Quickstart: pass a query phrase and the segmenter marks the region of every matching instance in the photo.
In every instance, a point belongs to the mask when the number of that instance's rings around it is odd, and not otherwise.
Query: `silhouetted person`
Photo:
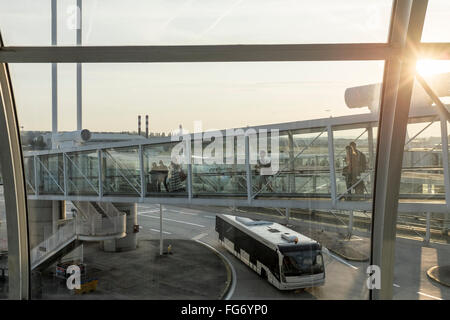
[[[169,189],[167,183],[167,179],[169,170],[162,160],[160,160],[157,167],[157,170],[159,174],[157,178],[157,182],[159,186],[159,190],[161,191],[161,183],[164,184],[165,189],[168,193]]]
[[[181,166],[173,161],[172,161],[169,167],[168,177],[167,178],[168,182],[169,192],[177,192],[184,191],[184,187],[182,183],[181,174]]]
[[[161,190],[160,184],[158,180],[159,180],[160,173],[158,171],[158,167],[155,161],[154,163],[153,161],[151,169],[149,173],[150,177],[150,182],[149,186],[148,191],[153,192],[160,192]]]
[[[356,143],[351,141],[350,145],[351,151],[351,165],[350,169],[352,181],[352,185],[355,185],[354,188],[356,194],[363,194],[364,192],[365,186],[364,182],[362,178],[362,174],[366,169],[367,162],[366,164],[366,158],[364,154],[356,148]]]
[[[345,160],[346,164],[343,168],[342,173],[345,179],[347,192],[349,194],[351,194],[352,178],[352,153],[352,149],[349,145],[345,147],[346,151],[346,156]]]
[[[261,190],[266,186],[267,186],[267,190],[274,192],[270,179],[271,175],[263,174],[261,169],[264,168],[270,168],[271,166],[271,161],[266,156],[266,152],[263,150],[261,150],[259,159],[257,161],[256,170],[259,174],[259,190]]]

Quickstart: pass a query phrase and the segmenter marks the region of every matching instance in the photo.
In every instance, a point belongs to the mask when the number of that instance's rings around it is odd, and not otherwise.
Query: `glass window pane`
[[[6,214],[4,194],[3,175],[1,165],[0,167],[0,300],[4,299],[8,299],[8,244],[7,227]]]
[[[450,300],[450,293],[448,273],[450,269],[449,224],[450,219],[448,207],[449,187],[448,137],[450,127],[448,121],[442,121],[436,116],[419,123],[411,119],[408,125],[403,161],[400,189],[399,207],[397,219],[397,236],[395,252],[394,299],[441,300]],[[442,102],[448,104],[449,91],[448,72],[449,61],[437,61],[427,60],[418,62],[417,69],[422,74],[429,85]],[[412,106],[417,108],[420,104],[427,110],[434,110],[438,108],[417,83]]]
[[[422,37],[422,41],[427,42],[450,42],[450,22],[448,18],[450,12],[450,8],[447,0],[432,0],[434,1],[429,1],[427,10],[423,32]]]
[[[292,297],[292,292],[277,289],[311,287],[294,297],[300,299],[368,299],[365,271],[370,253],[371,212],[373,193],[373,170],[378,122],[379,97],[384,65],[382,61],[348,61],[344,62],[308,62],[133,64],[83,64],[82,92],[83,130],[76,130],[76,64],[58,64],[58,134],[52,134],[52,95],[51,66],[47,64],[10,64],[23,140],[25,170],[27,180],[33,297],[45,299],[135,298],[158,299],[192,297],[193,293],[181,290],[179,286],[186,281],[195,286],[198,298],[220,298],[227,280],[226,268],[216,254],[194,240],[200,239],[229,257],[244,287],[234,298],[251,297],[255,299]],[[253,219],[268,220],[272,225],[262,225],[280,248],[293,241],[294,237],[280,236],[288,232],[298,232],[299,252],[286,252],[281,262],[270,250],[262,254],[252,250],[258,247],[242,230],[218,227],[221,213]],[[64,281],[70,264],[79,265],[85,287],[97,288],[94,293],[72,296]],[[160,230],[164,238],[163,251],[175,250],[164,262],[158,259]],[[264,281],[249,267],[257,261],[265,261],[268,268],[257,272],[273,282]],[[192,133],[194,140],[180,140],[180,134]],[[299,273],[306,273],[307,283],[299,284]],[[162,230],[158,203],[163,203]],[[130,278],[123,275],[131,269],[134,275]],[[191,163],[183,162],[190,155]],[[327,278],[323,284],[323,269]]]
[[[287,0],[235,0],[231,1],[211,0],[192,1],[184,0],[171,1],[151,0],[135,0],[126,2],[114,0],[115,1],[83,1],[82,14],[83,45],[152,45],[239,44],[302,43],[344,43],[387,42],[392,4],[392,0],[348,0],[344,3],[331,0],[310,1],[306,0],[293,1]],[[13,2],[2,0],[0,4],[0,19],[2,23],[2,34],[7,45],[51,45],[51,1],[43,0],[22,0]],[[58,35],[58,45],[76,45],[77,12],[75,0],[69,1],[58,1],[57,15]]]

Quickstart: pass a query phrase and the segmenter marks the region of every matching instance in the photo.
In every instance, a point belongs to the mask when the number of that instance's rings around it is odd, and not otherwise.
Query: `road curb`
[[[236,278],[237,280],[236,272],[230,260],[224,255],[216,249],[210,245],[200,240],[193,240],[203,245],[212,250],[215,254],[221,258],[224,263],[227,270],[227,285],[224,290],[221,296],[220,300],[230,300],[234,292],[236,285]]]
[[[427,276],[432,280],[444,286],[449,287],[450,287],[450,279],[442,279],[435,274],[435,272],[439,273],[439,269],[442,269],[447,268],[450,270],[450,266],[441,267],[439,266],[433,266],[427,270]],[[448,271],[446,272],[450,272],[450,271]]]
[[[339,252],[335,250],[328,248],[329,251],[334,253],[339,256],[349,261],[358,262],[365,262],[369,261],[369,258],[354,258],[346,256],[346,255]]]

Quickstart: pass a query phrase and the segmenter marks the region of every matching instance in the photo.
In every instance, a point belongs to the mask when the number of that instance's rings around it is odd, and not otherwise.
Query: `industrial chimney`
[[[138,134],[140,137],[141,133],[141,115],[138,115]]]

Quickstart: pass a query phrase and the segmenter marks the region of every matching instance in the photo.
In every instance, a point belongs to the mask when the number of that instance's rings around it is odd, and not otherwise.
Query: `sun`
[[[420,75],[424,76],[428,76],[437,74],[450,72],[450,61],[446,60],[435,60],[421,59],[423,60],[418,60],[416,65],[416,69]]]

